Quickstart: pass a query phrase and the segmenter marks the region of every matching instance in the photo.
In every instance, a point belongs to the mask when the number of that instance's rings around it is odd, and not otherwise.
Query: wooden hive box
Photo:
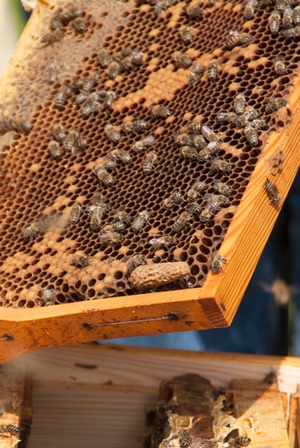
[[[167,332],[224,327],[230,325],[254,269],[297,171],[299,162],[299,39],[296,27],[271,32],[268,24],[273,7],[260,4],[250,20],[245,18],[242,1],[209,3],[192,0],[175,2],[164,11],[156,11],[157,7],[136,0],[114,1],[83,0],[74,3],[80,13],[72,11],[68,1],[38,1],[23,4],[34,4],[35,8],[20,40],[10,65],[0,84],[2,115],[0,126],[1,163],[0,228],[0,303],[1,307],[0,361],[5,361],[35,348],[108,338]],[[133,286],[126,266],[137,255],[145,256],[148,265],[183,262],[189,264],[190,276],[165,286],[157,285],[152,290],[140,293]],[[154,137],[157,160],[146,175],[142,168],[147,151],[136,151],[136,142],[149,135]],[[128,212],[131,221],[123,233],[113,234],[118,243],[107,242],[103,227],[116,222],[116,213]],[[115,148],[128,151],[133,162],[124,165],[118,158],[115,170],[107,168]],[[146,120],[147,132],[134,134],[123,132],[123,125],[133,120]],[[93,213],[97,191],[109,207],[102,214],[101,226]],[[121,131],[121,141],[116,145],[109,140],[103,129],[108,123]],[[76,128],[82,140],[73,140],[73,148],[66,144],[66,135],[62,137],[52,131],[58,123],[66,132],[69,142]],[[228,262],[214,275],[210,267],[217,250]],[[150,216],[140,231],[132,223],[144,209]],[[164,202],[175,191],[179,192],[181,202],[168,210]],[[191,44],[184,43],[180,34],[181,26],[189,26],[193,37]],[[151,109],[156,105],[169,108],[168,118],[157,118]],[[216,195],[216,180],[230,188],[230,197]],[[264,186],[267,179],[279,189],[271,202]],[[189,211],[188,222],[179,217],[190,208],[192,195],[197,198],[196,215]],[[175,237],[176,245],[155,247],[161,237]],[[111,67],[103,68],[103,51],[120,73],[116,76]],[[78,222],[70,214],[74,203],[82,212]],[[286,67],[281,73],[274,66],[274,59],[281,59]],[[195,191],[195,180],[207,185],[203,194]],[[244,114],[236,105],[236,94],[243,94],[242,107]],[[203,11],[197,19],[192,10],[200,3]],[[112,188],[101,181],[103,174],[114,182]],[[137,61],[134,66],[132,54],[120,53],[130,46]],[[44,294],[48,295],[55,305],[45,307]],[[230,118],[220,119],[219,112],[230,113]],[[197,123],[195,133],[185,133]],[[95,232],[91,226],[91,216],[95,218]],[[221,171],[213,169],[222,162]]]
[[[262,380],[272,369],[278,376],[279,389],[285,398],[285,413],[289,413],[287,400],[292,397],[300,378],[300,359],[234,354],[188,352],[177,350],[134,348],[119,346],[102,346],[82,345],[69,347],[53,347],[26,354],[22,358],[9,363],[21,372],[26,364],[27,376],[31,381],[31,396],[32,420],[30,433],[26,447],[33,448],[42,446],[88,447],[109,446],[110,448],[127,447],[137,448],[143,446],[143,440],[152,430],[144,424],[146,412],[154,408],[158,400],[158,389],[161,381],[189,373],[195,373],[209,379],[214,387],[228,387],[232,379],[241,380]],[[292,419],[292,411],[290,415],[289,434],[292,448],[296,446],[292,442],[296,435],[295,414]],[[277,445],[272,438],[272,424],[270,424],[270,443],[266,446],[273,447],[283,446],[288,448],[289,444]],[[260,416],[268,417],[260,408]],[[28,410],[30,407],[29,393],[27,402]],[[259,440],[259,428],[255,432]]]

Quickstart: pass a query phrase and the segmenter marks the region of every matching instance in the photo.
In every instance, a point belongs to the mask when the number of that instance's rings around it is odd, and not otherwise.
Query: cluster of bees
[[[71,23],[74,31],[79,34],[83,34],[86,30],[86,24],[83,18],[84,12],[71,6],[67,9],[63,10],[60,7],[51,19],[49,25],[50,32],[44,33],[42,37],[41,42],[46,45],[51,45],[56,42],[60,40],[64,37],[64,31],[65,27]]]
[[[130,47],[126,47],[118,53],[112,55],[104,49],[102,49],[99,51],[97,56],[99,65],[103,69],[107,69],[107,74],[110,80],[114,80],[119,74],[123,73],[127,73],[139,67],[143,64],[143,54],[140,50],[133,49]]]
[[[173,430],[171,437],[166,435],[166,434],[170,433],[169,423],[170,415],[178,413],[178,406],[174,400],[172,399],[168,402],[162,398],[157,404],[155,411],[150,411],[147,415],[147,426],[153,426],[154,428],[151,434],[146,439],[144,443],[145,448],[171,448],[170,439],[174,442],[173,446],[184,448],[216,448],[224,445],[215,439],[208,439],[198,442],[197,438],[187,429]],[[248,447],[252,441],[249,437],[241,436],[232,437],[226,442],[229,448],[237,448]],[[223,413],[227,412],[226,407],[227,405],[231,412],[234,406],[232,402],[226,402],[222,409]]]
[[[85,150],[87,146],[87,140],[81,137],[78,129],[74,129],[68,132],[67,132],[62,124],[57,123],[53,125],[52,135],[53,139],[49,142],[48,146],[48,150],[51,156],[55,159],[60,159],[64,153],[68,153],[77,154]]]
[[[264,0],[268,6],[275,6],[275,9],[271,13],[269,17],[269,26],[271,34],[274,36],[278,35],[278,34],[281,29],[281,34],[286,38],[295,38],[300,36],[300,6],[297,0],[277,0],[274,3],[273,0]],[[251,0],[254,5],[254,11],[256,3],[255,0]]]
[[[87,77],[84,79],[75,78],[73,85],[65,84],[62,91],[58,92],[54,97],[57,110],[63,110],[69,98],[74,94],[76,95],[74,102],[77,106],[82,106],[82,116],[85,120],[99,111],[103,104],[109,112],[113,103],[117,99],[117,95],[114,91],[102,89],[97,92],[94,89],[99,79],[99,74],[96,70],[92,76]]]
[[[11,131],[15,131],[21,134],[23,134],[27,135],[31,132],[32,128],[32,126],[30,122],[25,120],[20,120],[20,121],[7,118],[3,118],[0,122],[0,135],[4,135],[6,133]]]

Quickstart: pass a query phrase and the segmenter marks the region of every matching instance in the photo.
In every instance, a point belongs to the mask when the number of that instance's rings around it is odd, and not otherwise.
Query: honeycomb
[[[43,291],[53,291],[55,305],[93,299],[134,295],[127,268],[128,261],[137,255],[144,255],[148,263],[187,262],[190,268],[190,277],[159,287],[155,291],[202,287],[210,270],[213,257],[220,247],[241,200],[270,133],[283,130],[290,122],[291,114],[287,104],[266,114],[267,102],[274,97],[287,101],[300,65],[299,36],[281,33],[271,34],[269,22],[275,4],[259,2],[251,20],[244,18],[245,6],[241,0],[211,2],[190,0],[168,2],[168,7],[157,14],[158,5],[150,2],[81,0],[77,5],[82,12],[83,32],[76,31],[73,20],[60,25],[63,37],[49,41],[50,23],[60,10],[69,11],[73,4],[63,1],[39,3],[30,20],[37,23],[20,45],[26,45],[26,55],[13,65],[3,83],[7,95],[2,99],[1,154],[0,303],[2,307],[29,308],[46,305],[42,298]],[[199,213],[192,216],[191,222],[176,233],[172,227],[178,218],[190,205],[187,195],[195,181],[206,182],[206,191],[198,196],[197,202],[203,211],[207,204],[207,194],[215,194],[215,179],[225,183],[230,189],[229,200],[206,221],[201,220]],[[218,137],[219,145],[217,154],[199,160],[183,157],[178,140],[182,128],[193,122],[209,127]],[[101,228],[112,223],[117,212],[124,211],[132,217],[119,244],[107,244],[99,238],[100,231],[92,231],[90,223],[91,199],[100,192],[109,208],[102,217]],[[110,107],[100,106],[84,118],[82,104],[75,104],[78,93],[73,86],[61,106],[58,100],[59,94],[75,83],[93,76],[97,79],[90,92],[113,91],[117,95]],[[265,120],[266,128],[257,130],[257,142],[252,143],[237,123],[217,121],[218,113],[233,113],[235,97],[239,93],[244,94],[246,111],[255,108],[259,119]],[[128,47],[143,54],[142,64],[109,79],[108,70],[99,66],[98,53],[104,49],[111,57]],[[81,138],[86,139],[86,146],[80,151],[66,152],[56,159],[47,150],[52,137],[53,125],[59,123],[68,132],[77,128]],[[114,186],[106,186],[97,179],[94,170],[115,149],[129,151],[131,163],[116,162],[116,168],[110,172],[114,180]],[[133,120],[145,120],[149,127],[144,133],[122,133],[122,125]],[[149,135],[155,136],[155,146],[139,153],[133,150],[134,143]],[[47,224],[47,230],[24,240],[24,229],[39,221]],[[17,126],[7,132],[4,120],[29,121],[32,128],[27,134]],[[252,38],[245,44],[229,48],[227,41],[238,33],[248,33]],[[176,236],[176,244],[153,251],[154,242],[161,236]],[[143,171],[143,160],[150,149],[156,152],[157,160],[147,175]],[[133,232],[132,221],[145,209],[150,215],[139,232]],[[120,142],[113,144],[103,130],[107,124],[113,125],[121,134]],[[181,202],[166,210],[162,202],[175,191],[182,193]],[[229,172],[213,171],[211,166],[215,157],[230,164]],[[154,105],[165,106],[171,111],[167,118],[158,118],[150,111]],[[192,59],[192,66],[182,67],[173,60],[176,51]],[[81,214],[77,223],[69,224],[73,203],[81,204]],[[180,29],[184,26],[190,27],[193,40],[187,44],[182,41]],[[199,6],[204,12],[198,20],[188,16],[188,8]],[[201,64],[204,69],[192,83],[189,78],[195,64]],[[275,73],[274,64],[278,59],[284,61],[286,67],[282,76]],[[217,59],[218,63],[212,77],[208,67],[212,59]],[[82,257],[87,260],[82,266],[74,262],[74,257]]]

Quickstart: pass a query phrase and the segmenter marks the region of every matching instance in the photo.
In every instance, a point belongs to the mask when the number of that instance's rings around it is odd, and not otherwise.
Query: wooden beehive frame
[[[227,263],[218,275],[209,274],[203,288],[199,288],[122,297],[116,299],[97,300],[33,309],[16,309],[3,308],[1,312],[0,361],[9,360],[27,351],[47,346],[68,344],[93,340],[168,332],[216,328],[230,325],[241,300],[244,292],[298,169],[300,155],[298,147],[297,138],[300,133],[300,112],[299,108],[300,82],[298,77],[289,98],[288,107],[292,114],[292,119],[287,129],[271,133],[220,249],[221,255],[227,259]],[[45,6],[39,3],[39,9],[33,16],[22,36],[10,65],[0,84],[0,95],[8,94],[12,97],[17,94],[10,85],[10,80],[30,41],[31,31],[34,27],[41,28],[40,18]],[[284,168],[282,173],[276,176],[275,181],[282,198],[278,207],[272,207],[264,189],[264,184],[270,172],[269,160],[279,149],[284,153]]]

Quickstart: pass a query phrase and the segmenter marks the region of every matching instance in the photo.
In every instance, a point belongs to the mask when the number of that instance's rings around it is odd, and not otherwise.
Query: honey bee
[[[186,11],[189,20],[199,20],[203,18],[204,12],[200,7],[201,6],[187,6]]]
[[[238,437],[229,439],[228,441],[228,445],[230,446],[241,447],[245,447],[249,445],[251,441],[251,439],[247,437],[240,436]]]
[[[212,59],[209,63],[207,69],[207,76],[208,80],[212,82],[215,81],[218,75],[218,68],[220,64],[219,63],[217,59]]]
[[[82,209],[80,204],[75,202],[72,206],[71,209],[69,219],[70,224],[74,224],[78,223],[81,213]]]
[[[286,3],[283,11],[282,24],[282,25],[285,29],[293,27],[293,10],[290,5],[286,5]]]
[[[90,202],[91,206],[98,206],[102,203],[103,204],[104,197],[101,192],[95,192],[91,198]]]
[[[213,141],[209,143],[208,142],[206,149],[209,155],[215,155],[220,149],[220,142],[218,141]],[[200,156],[200,151],[199,154]]]
[[[282,172],[284,159],[283,151],[282,150],[278,150],[269,160],[270,168],[271,166],[271,170],[270,172],[272,176],[276,176],[278,174]]]
[[[53,158],[57,160],[62,157],[63,153],[63,151],[59,143],[54,140],[51,140],[48,145],[48,150],[50,154]]]
[[[124,222],[125,224],[129,224],[131,221],[131,216],[126,212],[121,210],[114,214],[113,220],[117,222],[118,221]]]
[[[216,158],[212,160],[210,170],[211,174],[218,173],[230,174],[232,169],[232,168],[231,164],[226,161],[221,159]]]
[[[244,114],[243,114],[247,124],[248,121],[251,121],[258,118],[259,113],[258,112],[255,108],[248,108],[250,109],[246,110]]]
[[[206,146],[204,149],[203,147],[203,149],[199,151],[198,155],[198,159],[200,162],[204,162],[210,159],[210,154]]]
[[[192,215],[199,215],[201,212],[201,206],[196,202],[190,202],[192,203],[188,205],[187,212],[191,214]]]
[[[188,159],[194,161],[199,161],[201,160],[197,151],[196,148],[191,147],[187,146],[183,146],[182,148],[181,146],[181,155],[186,159]]]
[[[201,212],[199,217],[201,222],[205,222],[207,225],[209,222],[214,216],[220,208],[220,206],[216,209],[211,206],[205,206]]]
[[[82,116],[85,120],[86,119],[92,115],[94,115],[100,109],[101,105],[98,101],[96,101],[92,98],[87,98],[84,103],[82,110]]]
[[[284,61],[279,59],[276,59],[274,63],[274,70],[276,74],[276,75],[281,76],[285,74],[286,70],[286,66]]]
[[[121,233],[125,231],[123,230],[126,230],[126,225],[124,222],[120,221],[116,221],[111,224],[109,224],[103,227],[103,231],[106,232],[111,232],[109,231],[117,232]]]
[[[179,204],[182,200],[182,198],[183,194],[177,190],[175,190],[171,195],[163,200],[163,207],[166,209],[171,209],[174,205]]]
[[[199,122],[191,122],[181,128],[181,132],[190,134],[197,133],[201,132],[202,126],[203,125]]]
[[[0,123],[0,135],[2,135],[9,131],[13,130],[13,124],[12,120],[8,119],[2,119]]]
[[[16,130],[17,132],[22,133],[26,135],[30,133],[32,129],[32,126],[30,122],[28,121],[22,120],[20,121],[11,121],[11,125],[12,129]]]
[[[218,193],[222,195],[229,196],[231,192],[231,190],[229,186],[219,180],[215,179],[214,184],[214,190]]]
[[[99,181],[103,183],[105,186],[110,187],[114,185],[114,181],[113,176],[104,169],[102,167],[98,167],[98,165],[96,165],[94,169],[95,174]]]
[[[205,139],[209,142],[217,141],[219,140],[218,136],[212,129],[207,126],[203,125],[201,129],[202,134]]]
[[[237,117],[236,113],[232,112],[219,112],[216,117],[216,121],[222,123],[222,122],[227,123],[235,123],[237,119]]]
[[[145,158],[143,161],[142,166],[144,174],[148,175],[149,174],[154,170],[155,166],[157,163],[157,155],[155,151],[149,151],[151,152],[147,153]]]
[[[270,14],[269,19],[269,26],[271,34],[274,35],[278,34],[278,33],[280,27],[281,19],[280,13],[276,10],[275,10]]]
[[[58,142],[62,142],[65,140],[66,136],[66,132],[64,126],[60,124],[56,123],[53,127],[52,134],[53,138]]]
[[[161,0],[163,1],[157,1],[156,5],[155,3],[154,11],[153,9],[154,14],[158,15],[163,11],[167,9],[167,7],[165,3],[165,1]]]
[[[171,115],[172,113],[167,107],[159,105],[153,105],[151,109],[151,114],[156,118],[161,118],[165,119]]]
[[[87,100],[88,96],[89,95],[85,92],[80,92],[76,97],[74,103],[74,104],[79,105],[83,103]]]
[[[50,65],[48,71],[48,83],[51,84],[55,83],[55,82],[57,79],[59,67],[58,67],[57,63],[54,63]]]
[[[195,181],[191,189],[188,190],[187,195],[189,201],[196,201],[199,196],[207,187],[207,185],[203,182],[199,181]]]
[[[54,99],[56,107],[59,110],[63,110],[63,109],[66,104],[68,98],[67,97],[66,93],[63,90],[62,92],[58,92],[55,96]]]
[[[193,146],[194,146],[200,150],[203,150],[207,145],[207,143],[202,135],[196,134],[198,135],[194,135],[192,141]]]
[[[188,78],[188,83],[191,85],[199,81],[201,75],[204,71],[204,69],[202,65],[198,63],[192,67],[192,68]]]
[[[136,67],[141,66],[143,63],[143,53],[138,51],[133,51],[131,54],[122,59],[121,66],[124,70],[128,71],[132,70]]]
[[[73,22],[73,27],[76,33],[83,34],[86,30],[86,25],[84,21],[81,17],[77,17]]]
[[[111,231],[103,232],[105,231],[101,232],[99,236],[100,242],[102,244],[111,245],[113,246],[122,243],[123,239],[123,235],[122,234],[118,232]]]
[[[254,147],[258,146],[259,142],[257,133],[254,127],[253,127],[249,124],[244,128],[243,132],[246,139],[250,145]]]
[[[51,45],[60,40],[64,37],[64,32],[61,30],[56,30],[54,31],[49,33],[45,33],[43,34],[41,39],[41,43],[46,44],[46,46]]]
[[[123,132],[127,133],[126,134],[130,133],[134,133],[134,134],[148,130],[150,126],[148,124],[145,120],[133,120],[133,121],[125,123],[123,123],[122,128]]]
[[[233,103],[233,107],[236,115],[241,115],[245,112],[246,100],[244,95],[240,93],[236,95],[236,96]]]
[[[246,20],[250,20],[254,18],[254,15],[258,6],[259,5],[257,0],[248,0],[245,6],[244,11],[244,18],[245,16]]]
[[[105,94],[105,96],[103,102],[105,106],[107,109],[111,109],[111,107],[114,101],[116,101],[118,97],[116,93],[113,91],[107,91]]]
[[[166,250],[170,249],[170,247],[175,245],[177,244],[177,240],[176,237],[172,236],[160,236],[162,237],[154,238],[151,241],[150,239],[150,244],[152,244],[152,251],[155,252],[162,249],[166,249]]]
[[[104,131],[106,135],[111,142],[115,144],[119,143],[121,136],[117,129],[112,125],[111,124],[108,124],[104,126]]]
[[[54,305],[56,297],[56,295],[53,289],[47,289],[41,291],[41,301],[42,301],[41,305],[47,306],[51,306]]]
[[[81,152],[86,148],[87,144],[87,140],[84,138],[79,137],[75,142],[75,144],[72,148],[72,152],[73,154],[77,154]]]
[[[137,217],[133,220],[132,225],[132,229],[134,233],[139,233],[148,222],[149,216],[149,212],[148,212],[145,210],[139,213],[138,213]]]
[[[66,152],[71,152],[73,148],[74,147],[75,147],[77,140],[78,142],[79,135],[79,131],[76,129],[69,131],[66,136],[63,143],[63,147]]]
[[[186,26],[182,26],[179,31],[180,31],[180,35],[181,39],[184,44],[189,45],[193,40],[193,35],[191,31],[190,27]]]
[[[9,433],[16,437],[18,436],[20,431],[18,427],[12,424],[8,424],[3,427],[4,431]]]
[[[221,206],[227,205],[229,202],[229,198],[226,196],[222,194],[216,194],[208,193],[205,195],[205,199],[207,203],[207,205],[213,209],[219,210]]]
[[[64,25],[66,25],[70,22],[78,17],[83,17],[84,13],[80,10],[72,7],[60,14],[60,17]]]
[[[251,122],[251,126],[256,130],[264,129],[265,131],[268,127],[266,121],[262,119],[256,119]]]
[[[177,51],[178,52],[173,53],[172,58],[175,64],[176,69],[177,68],[181,68],[185,69],[189,68],[192,64],[192,59],[188,56],[185,54],[181,53]]]
[[[26,227],[23,231],[23,236],[24,240],[27,240],[31,241],[35,239],[40,235],[44,233],[44,229],[42,224],[41,221],[39,221],[32,223],[30,226]]]
[[[137,141],[132,145],[132,149],[136,152],[140,152],[147,149],[148,148],[154,146],[156,142],[155,137],[152,135],[150,135],[146,137],[138,141]]]
[[[61,12],[60,11],[52,17],[50,21],[49,27],[51,31],[54,31],[59,28],[63,26],[63,24],[61,20],[60,15]]]
[[[183,146],[194,146],[193,138],[188,134],[186,133],[182,134],[180,134],[176,135],[175,140],[178,145]]]
[[[179,436],[179,446],[182,447],[191,448],[196,445],[196,441],[194,437],[191,435],[189,435],[188,431],[184,430],[181,430]]]
[[[116,161],[109,156],[108,156],[104,158],[103,162],[102,162],[97,165],[100,169],[100,167],[106,170],[112,170],[116,169],[117,166]]]
[[[281,98],[271,98],[268,102],[266,106],[265,111],[266,114],[270,114],[278,110],[282,107],[286,106],[287,103],[285,99]]]
[[[300,25],[300,5],[296,6],[293,10],[292,18],[294,26],[296,27]]]
[[[282,35],[286,38],[292,38],[299,37],[300,35],[300,27],[298,24],[298,26],[291,28],[287,29],[283,29],[282,31]]]
[[[145,255],[141,254],[138,254],[129,259],[128,263],[127,264],[127,271],[130,276],[131,274],[138,266],[145,265],[147,262]]]
[[[281,201],[281,196],[275,184],[274,184],[267,179],[264,185],[264,187],[272,205],[275,205]]]
[[[184,210],[174,222],[172,230],[176,233],[178,233],[182,231],[186,226],[190,226],[194,219],[192,215],[189,212],[185,211]]]
[[[275,7],[278,12],[283,13],[286,5],[286,1],[284,0],[275,0]]]
[[[132,55],[134,52],[134,50],[130,47],[123,47],[120,52],[114,54],[114,60],[119,61],[117,62],[122,62],[123,59],[127,57]]]
[[[100,67],[104,69],[108,67],[111,61],[111,56],[105,49],[101,49],[98,53],[97,55],[97,59],[100,66]]]
[[[230,36],[226,43],[226,47],[230,50],[237,46],[242,46],[250,44],[252,40],[252,38],[249,34],[245,32],[241,33],[237,31],[231,31],[229,34]]]
[[[108,72],[107,70],[108,77],[112,80],[114,80],[122,71],[122,67],[120,63],[116,61],[112,61],[108,66]]]
[[[88,94],[92,92],[93,89],[97,83],[99,79],[99,75],[100,76],[98,71],[94,71],[92,75],[87,77],[82,80],[82,85],[81,90],[86,93]],[[94,93],[95,96],[94,99],[97,100],[99,99],[97,93]]]
[[[104,209],[100,206],[93,205],[88,208],[89,210],[90,225],[92,230],[95,231],[95,232],[100,230],[104,213]]]
[[[78,268],[83,268],[89,266],[89,257],[84,256],[79,254],[74,254],[70,262],[71,266],[74,266]]]
[[[220,255],[218,251],[217,250],[213,256],[211,267],[212,274],[216,275],[217,274],[221,271],[224,264],[226,264],[227,260],[223,257]]]
[[[132,159],[128,151],[120,149],[116,149],[112,151],[111,150],[110,154],[114,160],[116,160],[120,161],[125,164],[128,164],[132,163]]]

